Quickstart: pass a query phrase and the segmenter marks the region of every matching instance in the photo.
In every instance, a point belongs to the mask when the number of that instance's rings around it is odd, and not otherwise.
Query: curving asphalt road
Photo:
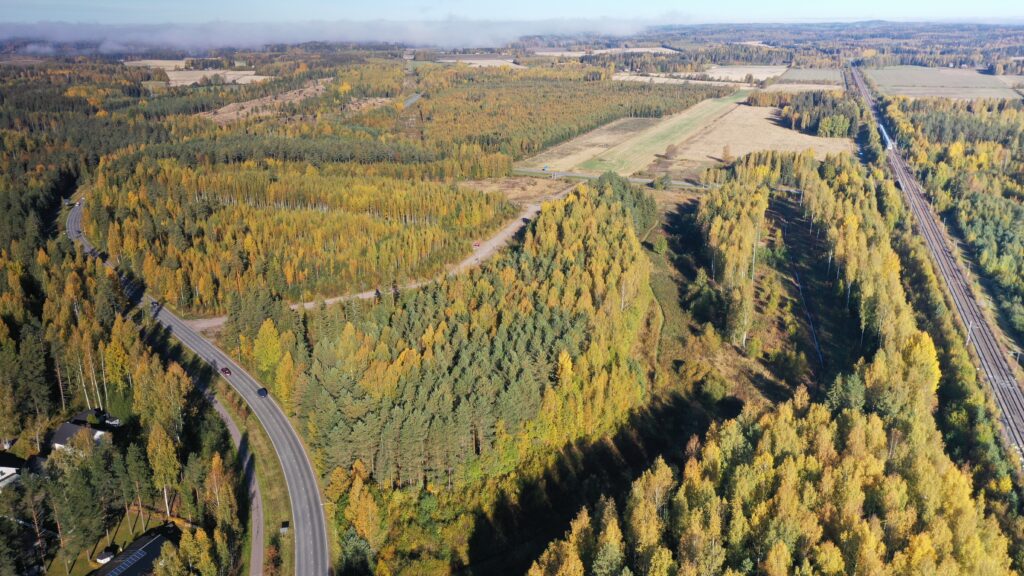
[[[250,407],[265,429],[279,458],[284,474],[292,510],[291,531],[294,543],[295,574],[302,576],[323,576],[331,573],[326,523],[317,478],[300,438],[278,404],[270,397],[260,398],[257,392],[262,386],[228,355],[188,327],[185,322],[164,307],[158,307],[154,318],[166,328],[185,346],[218,371],[222,368],[229,368],[233,374],[225,378]],[[82,244],[88,254],[99,256],[81,231],[82,207],[77,203],[71,210],[67,219],[67,234],[72,241]],[[154,298],[145,294],[140,301],[151,312]]]
[[[1024,446],[1024,395],[1008,359],[996,336],[996,328],[992,326],[984,313],[958,260],[950,248],[951,243],[946,230],[940,223],[916,178],[896,146],[889,145],[886,152],[889,165],[901,188],[938,271],[942,277],[954,302],[956,310],[967,332],[968,343],[974,347],[980,367],[991,388],[1001,415],[1001,424],[1011,447],[1020,458]],[[874,99],[857,68],[853,68],[854,82],[863,99],[869,104],[876,122],[882,126]]]

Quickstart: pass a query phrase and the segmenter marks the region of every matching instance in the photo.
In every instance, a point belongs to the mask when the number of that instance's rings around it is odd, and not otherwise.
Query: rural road
[[[529,221],[536,217],[541,208],[541,203],[536,202],[523,205],[518,216],[489,238],[483,241],[466,258],[450,267],[442,277],[460,274],[488,260],[509,243]],[[374,289],[357,293],[333,297],[322,300],[308,301],[289,305],[294,310],[305,309],[310,310],[316,308],[321,302],[328,305],[350,300],[365,300],[374,298],[378,291]],[[218,316],[184,321],[188,327],[197,332],[219,329],[227,320],[227,316]],[[418,288],[437,279],[416,280],[397,287],[401,290]],[[565,197],[575,186],[574,184],[545,199],[552,200]]]
[[[1020,458],[1024,446],[1024,396],[1009,362],[996,337],[996,329],[990,324],[974,294],[965,274],[952,250],[948,232],[940,223],[917,180],[897,147],[891,144],[883,127],[887,148],[887,160],[913,213],[918,229],[924,237],[928,249],[948,289],[967,334],[968,343],[973,344],[981,369],[993,391],[1001,416],[1003,427],[1012,447]],[[883,126],[873,97],[857,68],[853,68],[853,76],[857,89],[868,104],[878,125]]]
[[[317,479],[300,438],[278,404],[270,397],[260,398],[256,392],[263,387],[225,353],[192,330],[179,318],[164,307],[158,307],[154,315],[156,320],[197,356],[213,367],[215,373],[226,366],[233,373],[225,378],[258,418],[270,438],[281,464],[287,486],[292,513],[291,531],[294,541],[295,574],[303,576],[322,576],[330,574],[330,557],[324,512]],[[67,219],[67,234],[72,241],[81,243],[87,253],[96,253],[81,231],[82,206],[75,204]],[[154,301],[149,295],[143,295],[140,302],[148,310]]]

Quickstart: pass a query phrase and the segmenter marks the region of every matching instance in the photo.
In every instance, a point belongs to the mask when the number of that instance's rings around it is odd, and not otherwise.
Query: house
[[[108,432],[76,424],[69,422],[65,422],[55,431],[50,442],[53,449],[63,449],[67,447],[73,438],[84,431],[97,443],[104,437],[109,436]]]
[[[87,409],[75,415],[69,422],[78,425],[93,428],[97,428],[102,430],[119,427],[121,423],[119,419],[115,418],[106,412],[100,409]]]
[[[0,452],[0,492],[8,485],[19,480],[21,470],[26,467],[26,461],[8,452]]]

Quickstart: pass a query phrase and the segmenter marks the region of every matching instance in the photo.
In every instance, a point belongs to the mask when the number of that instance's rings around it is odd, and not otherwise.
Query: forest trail
[[[399,290],[415,289],[447,276],[462,274],[488,260],[509,244],[526,225],[539,214],[543,202],[564,198],[579,183],[573,183],[556,193],[537,201],[524,204],[517,216],[489,238],[480,241],[478,246],[462,260],[448,267],[446,273],[437,277],[411,281],[397,286]],[[295,310],[303,309],[312,310],[321,304],[330,305],[350,300],[367,300],[376,297],[378,289],[370,289],[359,293],[343,295],[320,300],[315,300],[291,304],[290,307]],[[226,314],[214,317],[186,320],[185,324],[195,332],[218,331],[227,321]],[[386,291],[387,287],[381,287],[380,291]]]

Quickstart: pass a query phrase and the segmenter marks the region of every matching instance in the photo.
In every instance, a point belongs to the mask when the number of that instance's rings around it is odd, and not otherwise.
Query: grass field
[[[718,80],[741,82],[749,75],[755,80],[763,80],[772,77],[783,75],[787,70],[786,66],[726,65],[728,66],[715,66],[703,72],[713,79]]]
[[[581,171],[602,173],[608,171],[629,175],[641,170],[648,165],[671,144],[677,143],[686,139],[733,108],[748,95],[748,91],[740,90],[727,97],[705,100],[686,110],[663,119],[649,128],[632,136],[577,166]]]
[[[985,98],[1021,98],[1020,94],[1011,89],[1000,77],[985,74],[973,69],[932,68],[913,66],[894,66],[878,69],[867,69],[866,73],[878,86],[881,91],[887,94],[915,97],[941,97],[966,99]]]
[[[810,91],[845,91],[844,85],[830,84],[816,84],[794,83],[774,83],[763,90],[769,92],[788,92],[792,93]]]
[[[615,73],[612,80],[623,81],[628,81],[661,84],[699,84],[721,86],[731,86],[736,87],[737,83],[733,82],[710,80],[699,80],[663,74],[653,74],[645,75],[626,73]]]
[[[703,169],[722,161],[723,151],[727,145],[731,154],[736,157],[758,150],[802,151],[811,148],[819,159],[830,153],[853,152],[856,147],[851,140],[843,138],[822,138],[805,134],[779,125],[777,121],[777,109],[742,105],[734,108],[711,124],[684,141],[677,141],[677,146],[673,153],[660,155],[646,170],[652,174],[670,173],[675,177],[684,178],[698,176]]]
[[[589,160],[657,125],[660,119],[646,118],[622,118],[565,142],[523,161],[522,167],[541,169],[546,166],[553,171],[570,171]]]
[[[842,71],[837,68],[790,68],[780,77],[780,81],[784,83],[815,84],[843,84],[843,80]]]

